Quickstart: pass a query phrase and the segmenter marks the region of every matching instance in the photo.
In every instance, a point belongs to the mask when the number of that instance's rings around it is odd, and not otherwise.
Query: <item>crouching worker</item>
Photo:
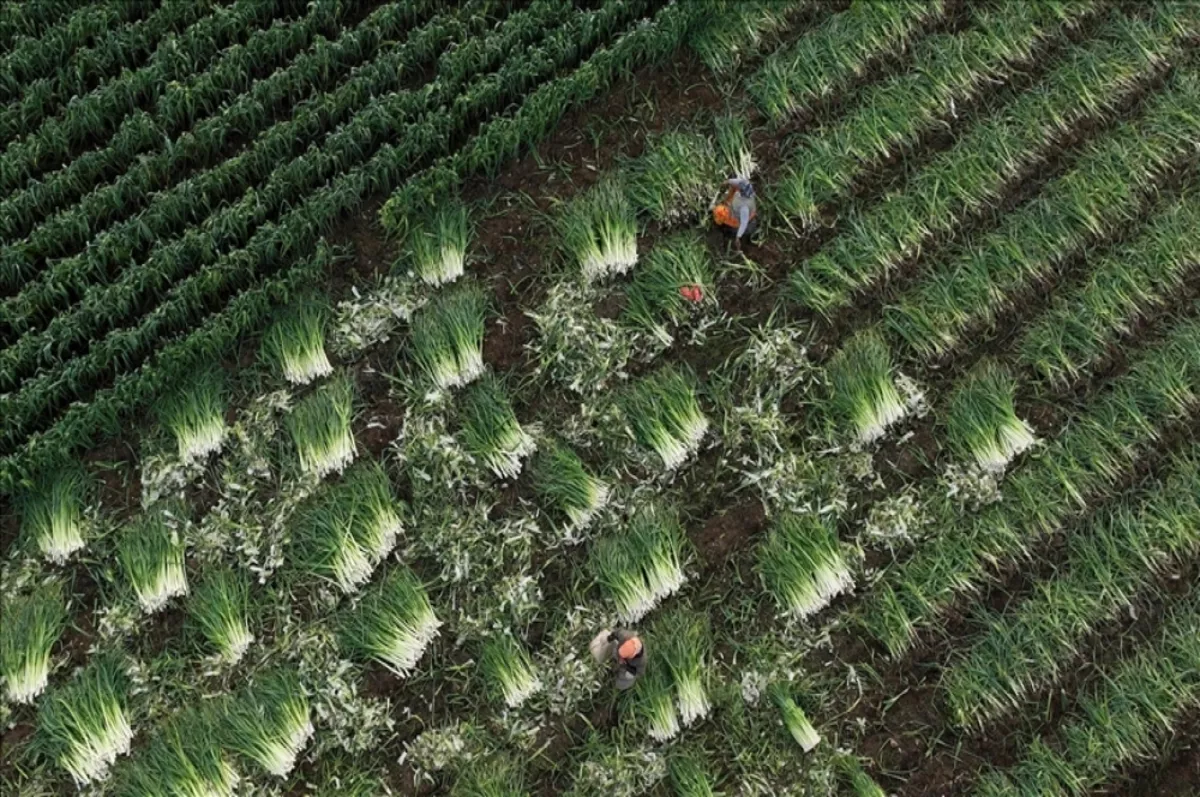
[[[754,235],[758,227],[755,189],[749,180],[735,177],[727,180],[727,190],[723,198],[713,207],[713,219],[718,226],[735,232],[735,246],[740,248],[743,238],[748,239]]]
[[[610,663],[615,671],[615,682],[617,689],[623,691],[631,688],[644,673],[646,666],[645,648],[641,640],[634,632],[623,629],[610,630],[606,629],[596,636],[589,646],[593,656],[600,663]]]

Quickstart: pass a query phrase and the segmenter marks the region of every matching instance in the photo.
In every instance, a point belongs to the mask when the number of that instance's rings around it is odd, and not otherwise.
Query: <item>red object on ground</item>
[[[680,295],[684,298],[694,303],[700,303],[703,299],[703,293],[700,285],[684,285],[679,288]]]

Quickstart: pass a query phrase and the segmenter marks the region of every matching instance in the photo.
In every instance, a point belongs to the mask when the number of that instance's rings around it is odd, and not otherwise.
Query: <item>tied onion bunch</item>
[[[970,373],[951,398],[947,418],[947,431],[950,444],[958,456],[973,459],[983,469],[990,472],[1002,472],[1012,459],[1027,449],[1036,441],[1029,426],[1016,415],[1014,403],[1015,383],[1010,373],[1001,365],[989,360],[981,363]]]
[[[628,303],[624,313],[628,322],[649,332],[663,346],[671,346],[673,339],[665,324],[679,325],[691,317],[701,303],[711,304],[714,293],[714,279],[711,260],[703,240],[694,235],[680,234],[663,241],[649,252],[645,264],[636,274],[627,291]]]
[[[188,585],[184,563],[185,545],[178,531],[168,522],[169,514],[164,510],[144,516],[130,524],[119,542],[118,557],[126,577],[134,591],[143,612],[154,613],[162,609],[171,598],[188,594]]]
[[[189,597],[188,606],[189,615],[196,624],[204,637],[226,663],[235,663],[240,660],[255,638],[249,629],[248,614],[249,586],[245,577],[240,572],[227,569],[215,569],[205,573]]]
[[[656,504],[650,504],[638,510],[631,518],[628,531],[620,536],[601,538],[593,549],[590,565],[597,579],[608,592],[615,603],[622,622],[636,622],[681,587],[685,580],[682,566],[684,534],[674,513]]]
[[[484,645],[479,664],[484,680],[493,694],[511,708],[518,707],[529,697],[541,689],[542,685],[536,673],[529,653],[512,634],[502,630],[489,638]]]
[[[754,161],[749,139],[741,117],[733,113],[717,117],[714,121],[716,146],[726,174],[743,179],[749,180],[757,169],[757,165]]]
[[[663,619],[655,628],[654,639],[659,640],[655,646],[659,650],[670,674],[674,686],[679,716],[683,725],[688,726],[708,715],[711,706],[704,683],[704,661],[710,651],[711,631],[706,616],[677,611]]]
[[[464,446],[472,455],[483,462],[499,478],[515,478],[521,471],[523,459],[532,454],[536,447],[535,441],[519,424],[506,391],[500,381],[489,374],[485,376],[464,395],[462,407],[464,418],[462,434]]]
[[[286,418],[286,423],[297,451],[302,471],[319,479],[335,472],[339,473],[355,459],[357,453],[351,426],[353,407],[353,386],[349,379],[343,375],[322,386],[299,402]]]
[[[179,390],[160,401],[158,414],[161,422],[169,429],[175,438],[180,459],[186,463],[201,460],[222,448],[228,432],[224,417],[225,401],[222,385],[216,371],[206,371],[187,388]]]
[[[650,737],[656,741],[667,741],[678,735],[680,728],[679,718],[672,696],[671,681],[664,668],[650,667],[639,682],[635,697],[637,711],[646,721]]]
[[[566,204],[556,218],[555,225],[565,251],[578,267],[584,280],[590,282],[614,274],[626,273],[637,261],[637,224],[633,209],[621,186],[612,179],[600,182],[585,194]]]
[[[470,224],[466,207],[457,201],[440,202],[434,209],[431,216],[421,218],[408,236],[408,255],[419,278],[427,284],[435,286],[451,283],[463,275],[465,256],[470,236]]]
[[[328,313],[323,305],[315,300],[305,300],[282,312],[266,333],[263,340],[263,349],[268,358],[274,362],[290,383],[304,385],[330,374],[333,370],[324,350],[324,331]]]
[[[310,717],[309,701],[297,677],[289,671],[279,670],[257,679],[239,695],[225,704],[223,723],[228,744],[232,749],[260,765],[269,774],[282,778],[292,771],[299,754],[314,732]]]
[[[675,793],[681,797],[714,797],[715,793],[712,779],[695,755],[688,753],[677,753],[671,757],[668,763],[668,771],[670,782]]]
[[[838,753],[834,760],[835,767],[857,797],[886,797],[886,793],[870,776],[863,768],[857,757],[846,753]]]
[[[711,142],[706,136],[698,133],[674,131],[665,134],[643,155],[629,165],[628,188],[630,198],[637,209],[664,225],[674,225],[694,220],[705,212],[709,204],[713,187],[722,178]]]
[[[61,587],[56,583],[38,585],[28,592],[20,595],[6,595],[4,599],[4,621],[0,625],[0,676],[4,679],[6,699],[13,703],[30,703],[45,690],[50,672],[52,647],[61,635],[68,617]]]
[[[793,738],[804,752],[809,752],[819,744],[821,738],[803,711],[793,698],[786,687],[780,684],[774,684],[771,688],[771,696],[779,710],[785,726]]]
[[[546,503],[564,513],[573,527],[580,528],[586,526],[597,511],[604,507],[608,500],[610,488],[606,483],[590,474],[576,453],[565,445],[553,441],[542,446],[542,450],[533,462],[535,488]]]
[[[464,285],[451,292],[440,294],[412,317],[411,336],[413,358],[416,364],[437,388],[444,389],[465,385],[473,381],[483,373],[484,367],[482,352],[487,304],[484,293],[477,285]]]
[[[119,756],[128,753],[134,733],[127,717],[127,695],[130,685],[122,667],[114,658],[104,656],[94,660],[68,684],[48,694],[39,704],[38,731],[40,738],[59,765],[63,767],[80,787],[106,779],[111,766]]]
[[[368,591],[358,603],[344,612],[339,626],[342,645],[356,654],[376,660],[400,677],[405,677],[414,669],[430,642],[438,636],[441,622],[435,615],[423,586],[413,573],[406,568],[401,567],[393,570],[378,584]]]
[[[891,375],[891,360],[887,345],[877,331],[868,329],[858,333],[835,354],[828,365],[827,371],[832,389],[832,403],[853,428],[859,443],[869,443],[881,437],[887,428],[907,414],[907,408],[898,391]]]
[[[694,379],[670,365],[644,378],[627,393],[623,402],[623,408],[638,442],[659,454],[665,470],[673,470],[697,449],[710,424],[700,409],[695,393]]]
[[[35,479],[30,488],[22,495],[22,535],[36,545],[45,558],[56,564],[64,563],[76,552],[85,547],[83,532],[83,513],[88,485],[86,474],[77,464],[65,464],[48,470]]]
[[[371,463],[351,469],[343,481],[319,493],[300,511],[294,533],[298,562],[301,567],[335,585],[345,594],[353,593],[370,578],[375,568],[394,548],[401,524],[386,473],[378,465]]]
[[[206,711],[186,710],[156,730],[148,747],[135,757],[123,774],[121,787],[117,793],[146,797],[161,795],[181,795],[187,797],[231,797],[241,779],[221,748],[218,727]]]
[[[759,552],[759,567],[764,582],[783,612],[797,618],[804,618],[824,608],[832,598],[852,587],[853,578],[839,548],[835,533],[821,517],[810,514],[797,514],[786,512],[776,520]]]

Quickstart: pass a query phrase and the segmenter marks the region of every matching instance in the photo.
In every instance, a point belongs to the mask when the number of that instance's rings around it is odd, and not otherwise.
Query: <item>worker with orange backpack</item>
[[[757,207],[755,190],[750,180],[735,176],[727,181],[727,190],[724,196],[713,208],[713,220],[718,226],[735,231],[735,244],[739,249],[743,237],[750,238],[757,230]]]
[[[615,669],[617,689],[623,691],[631,688],[645,672],[647,662],[645,647],[638,635],[632,631],[620,628],[613,630],[606,629],[598,634],[589,646],[594,657],[600,663],[611,662]]]

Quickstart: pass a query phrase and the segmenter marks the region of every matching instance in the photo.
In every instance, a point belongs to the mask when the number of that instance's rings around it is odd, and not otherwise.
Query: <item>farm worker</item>
[[[757,214],[755,190],[751,182],[746,178],[734,177],[727,180],[727,190],[724,198],[713,207],[713,219],[717,225],[736,230],[735,244],[740,247],[743,236],[752,236],[757,229]]]
[[[644,673],[646,668],[646,654],[644,645],[636,633],[625,629],[605,630],[599,633],[589,646],[594,657],[599,663],[611,662],[614,668],[617,689],[623,691],[631,688]]]

